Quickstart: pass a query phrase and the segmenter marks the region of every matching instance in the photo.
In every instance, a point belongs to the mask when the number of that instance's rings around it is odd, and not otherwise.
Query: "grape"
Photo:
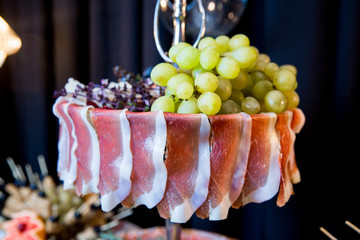
[[[199,65],[194,68],[193,69],[191,74],[194,79],[201,73],[205,72],[209,72],[206,70],[199,64]]]
[[[207,47],[200,52],[200,58],[199,56],[200,64],[204,69],[209,70],[213,69],[217,64],[219,60],[220,55],[218,51],[215,48],[211,47]]]
[[[251,95],[252,95],[252,89],[255,83],[256,82],[252,79],[254,78],[250,76],[252,75],[248,75],[248,81],[246,87],[243,89],[242,90],[243,93],[248,96]]]
[[[297,75],[297,69],[294,65],[288,64],[284,64],[286,65],[282,65],[278,68],[281,69],[286,69],[292,72],[296,75]]]
[[[260,53],[259,52],[258,48],[254,46],[249,46],[254,49],[256,53],[256,59],[257,59]]]
[[[230,39],[228,36],[224,35],[219,35],[221,36],[218,36],[215,40],[218,46],[218,50],[221,54],[227,52],[228,50],[228,43]]]
[[[257,70],[259,70],[264,71],[267,64],[266,62],[258,61],[256,61],[254,69]]]
[[[250,72],[255,70],[256,65],[256,61],[248,67],[244,68],[243,70],[247,72]]]
[[[266,108],[264,100],[259,100],[260,108],[260,112],[268,112],[268,110]]]
[[[287,100],[287,105],[286,109],[294,109],[299,105],[300,99],[298,94],[294,91],[287,91],[289,92],[284,92],[282,93],[286,96]]]
[[[205,73],[200,73],[195,79],[194,84],[196,89],[201,93],[203,93],[209,91],[209,92],[213,92],[217,89],[218,85],[218,79],[213,73],[207,72],[203,72]]]
[[[202,38],[199,43],[198,48],[200,50],[202,50],[210,46],[214,47],[217,51],[218,47],[217,42],[211,37],[204,37],[206,38]]]
[[[222,102],[221,108],[218,114],[231,114],[241,112],[241,109],[239,105],[234,101],[230,99],[227,100]]]
[[[232,86],[230,80],[222,78],[223,77],[218,77],[218,86],[216,90],[215,91],[216,95],[217,93],[223,102],[224,101],[226,100],[230,97],[232,90]]]
[[[170,97],[166,96],[162,96],[158,98],[153,102],[153,103],[151,107],[151,111],[159,111],[161,110],[165,112],[175,112],[175,102]]]
[[[264,69],[265,74],[269,77],[271,78],[275,72],[279,69],[279,67],[276,63],[272,62],[268,62],[270,63],[267,63]]]
[[[184,69],[179,67],[178,69],[178,73],[184,73],[190,76],[192,75],[192,69]]]
[[[254,70],[256,66],[257,61],[255,60],[252,64],[245,68],[244,69],[245,71],[250,72]],[[257,56],[259,55],[259,52],[257,48],[253,46],[249,46],[253,49],[254,49],[254,50],[256,54],[256,58],[257,60]]]
[[[181,49],[178,53],[176,57],[176,62],[179,66],[180,67],[184,69],[190,69],[196,67],[199,63],[199,57],[200,53],[198,49],[190,46],[191,47],[185,47]]]
[[[263,71],[259,70],[256,70],[252,72],[251,71],[250,75],[254,81],[254,83],[255,83],[261,80],[270,80],[270,79]]]
[[[220,110],[221,106],[221,101],[220,97],[216,94],[212,92],[205,92],[201,94],[197,101],[198,107],[201,112],[207,115],[213,115],[217,114]]]
[[[168,80],[176,74],[177,74],[177,71],[175,67],[169,63],[158,63],[152,70],[150,76],[153,82],[158,85],[161,86],[166,86],[167,84]]]
[[[273,85],[270,81],[266,80],[261,80],[257,82],[256,82],[252,90],[253,96],[257,98],[259,100],[264,100],[265,95],[270,91],[273,90]]]
[[[230,94],[230,99],[234,101],[238,104],[239,104],[240,106],[242,101],[245,97],[242,91],[240,90],[233,89],[231,95]]]
[[[179,99],[178,99],[176,102],[174,98],[175,108],[174,112],[178,112],[178,109],[180,105],[183,101]]]
[[[259,112],[260,110],[260,105],[258,101],[253,97],[249,96],[250,97],[247,97],[242,100],[241,107],[242,111],[243,111],[248,114],[255,114]]]
[[[261,53],[260,53],[257,58],[257,62],[263,62],[268,63],[270,62],[270,58],[267,54]]]
[[[266,109],[271,112],[278,113],[280,113],[284,111],[286,107],[287,103],[287,101],[286,97],[281,91],[277,90],[270,90],[266,95],[264,99]]]
[[[257,54],[255,50],[252,47],[246,46],[242,47],[240,47],[234,51],[232,53],[233,58],[237,61],[241,69],[247,68],[251,66],[256,62]]]
[[[193,79],[188,75],[184,73],[180,73],[175,75],[168,81],[167,86],[167,91],[173,95],[177,94],[176,93],[176,89],[179,84],[183,82],[187,82],[193,84]]]
[[[193,96],[186,100],[182,101],[179,106],[177,110],[177,113],[185,113],[189,114],[194,113],[200,113],[200,111],[197,105],[197,99]]]
[[[232,88],[235,89],[239,90],[243,89],[247,86],[248,82],[249,76],[245,71],[240,70],[240,71],[239,75],[235,78],[234,79],[230,79],[231,85],[232,83]]]
[[[167,87],[165,90],[164,96],[166,96],[170,97],[176,93],[172,93]]]
[[[160,97],[154,102],[150,110],[155,111],[159,110],[182,113],[204,113],[208,115],[236,113],[242,111],[252,115],[261,112],[270,112],[279,113],[287,109],[295,109],[299,104],[299,96],[295,91],[298,84],[296,78],[297,70],[295,66],[288,64],[280,66],[271,60],[267,54],[259,52],[258,48],[251,46],[249,38],[243,34],[237,34],[230,38],[224,34],[216,37],[206,37],[200,40],[196,49],[186,42],[181,42],[169,48],[169,56],[174,62],[177,69],[169,63],[162,63],[155,66],[151,73],[151,78],[158,86],[166,86],[164,98]]]
[[[194,91],[193,84],[185,81],[181,83],[176,87],[176,96],[181,99],[188,99],[192,96]]]
[[[248,46],[250,45],[250,41],[248,37],[246,35],[242,34],[239,34],[232,36],[228,43],[228,49],[231,51],[233,51],[239,48],[239,47]]]
[[[296,87],[296,77],[294,73],[286,69],[281,69],[277,71],[276,71],[273,76],[273,82],[276,88],[282,91],[291,91],[295,89]]]
[[[191,45],[185,42],[180,42],[177,44],[172,46],[169,50],[169,56],[175,63],[176,61],[176,56],[178,55],[179,51],[186,47],[191,47]]]
[[[217,72],[223,77],[227,79],[233,79],[237,76],[238,76],[240,72],[240,68],[237,62],[232,58],[228,57],[224,57],[220,59],[219,62],[216,67]]]
[[[298,82],[296,80],[295,85],[293,90],[296,90],[298,86]]]

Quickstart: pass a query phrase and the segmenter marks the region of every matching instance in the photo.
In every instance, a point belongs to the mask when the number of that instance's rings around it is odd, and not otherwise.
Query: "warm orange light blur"
[[[0,67],[2,66],[7,56],[10,55],[14,54],[20,50],[22,44],[21,40],[18,35],[14,32],[5,20],[0,16]]]

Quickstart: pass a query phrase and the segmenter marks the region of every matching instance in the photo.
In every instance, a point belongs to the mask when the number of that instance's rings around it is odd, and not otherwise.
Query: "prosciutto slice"
[[[58,117],[60,126],[60,130],[58,148],[59,153],[58,166],[58,173],[59,177],[63,182],[63,186],[65,190],[69,189],[74,187],[74,183],[77,175],[77,160],[75,155],[75,151],[77,146],[77,138],[74,129],[74,124],[69,115],[68,112],[69,105],[74,103],[66,101],[63,97],[59,97],[53,107],[53,111],[54,115]]]
[[[121,203],[126,207],[137,206],[143,204],[150,208],[152,208],[160,202],[164,195],[167,177],[167,171],[164,162],[164,155],[166,140],[166,122],[162,111],[157,112],[135,113],[128,112],[127,116],[131,129],[131,149],[133,156],[133,166],[131,176],[132,187],[129,196]]]
[[[204,202],[208,194],[208,190],[210,174],[210,146],[209,142],[210,126],[207,116],[203,114],[182,114],[180,118],[178,114],[165,113],[165,117],[167,125],[167,132],[166,157],[165,164],[168,172],[168,176],[164,198],[161,201],[157,206],[160,215],[166,219],[170,218],[170,221],[180,223],[188,221],[193,214]]]
[[[291,179],[290,166],[290,160],[292,156],[294,150],[295,134],[291,128],[291,126],[293,115],[293,111],[286,111],[277,115],[278,119],[276,125],[276,129],[278,133],[280,144],[280,160],[281,172],[280,185],[279,192],[277,200],[277,205],[281,207],[288,201],[290,197],[293,192],[293,188]]]
[[[132,154],[130,148],[130,128],[129,123],[126,117],[126,110],[93,109],[90,114],[99,140],[100,154],[100,165],[99,182],[98,186],[101,196],[100,200],[103,211],[109,211],[111,210],[128,196],[131,188],[131,183],[130,176],[132,169]]]
[[[297,108],[292,110],[293,114],[293,118],[291,123],[291,127],[296,134],[300,133],[300,132],[303,127],[305,123],[305,116],[301,109]]]
[[[98,193],[99,174],[100,162],[100,157],[99,142],[95,130],[89,121],[90,115],[89,117],[90,110],[94,108],[91,106],[82,106],[75,104],[71,104],[68,108],[68,113],[72,120],[76,137],[78,143],[74,153],[77,160],[77,168],[76,187],[76,191],[78,195],[83,195],[89,193]]]
[[[305,116],[301,109],[297,108],[292,110],[293,114],[293,118],[291,123],[291,127],[296,134],[300,132],[303,127],[305,123]],[[300,172],[297,166],[294,147],[291,153],[289,168],[289,169],[291,176],[292,182],[295,184],[299,183],[301,180]]]
[[[244,184],[250,146],[251,140],[251,117],[243,112],[238,114],[211,116],[209,117],[211,125],[211,153],[210,157],[211,167],[211,175],[209,185],[209,193],[205,202],[196,212],[197,216],[204,218],[208,218],[211,220],[219,220],[226,219],[228,214],[229,209],[234,201],[238,198]]]
[[[262,114],[252,115],[252,129],[251,144],[245,181],[242,192],[237,200],[233,203],[233,207],[237,208],[251,202],[260,203],[270,199],[278,192],[280,179],[279,150],[280,146],[275,126],[277,118],[276,114],[272,113],[264,113]]]

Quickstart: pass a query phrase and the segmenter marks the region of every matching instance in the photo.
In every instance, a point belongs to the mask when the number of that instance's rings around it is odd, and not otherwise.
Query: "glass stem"
[[[169,220],[171,219],[166,219],[166,239],[169,240],[180,240],[181,231],[181,227],[179,223],[174,223]]]

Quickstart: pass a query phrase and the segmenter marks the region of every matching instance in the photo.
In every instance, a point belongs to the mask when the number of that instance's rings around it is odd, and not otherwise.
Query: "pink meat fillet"
[[[210,174],[210,146],[209,142],[210,126],[207,116],[203,114],[183,114],[180,118],[178,114],[165,113],[165,117],[167,125],[167,129],[166,158],[165,163],[168,173],[168,177],[165,194],[163,199],[157,206],[160,215],[166,219],[170,218],[170,221],[180,223],[188,221],[193,214],[204,202],[208,194],[208,190]]]
[[[78,144],[77,139],[74,128],[74,124],[69,115],[68,112],[69,105],[73,104],[73,103],[66,101],[63,97],[59,97],[53,107],[53,114],[59,118],[60,127],[61,131],[60,131],[58,148],[59,152],[58,167],[58,173],[59,177],[63,182],[63,186],[65,190],[73,188],[77,175],[77,160],[75,155],[75,151]]]
[[[128,196],[131,188],[131,182],[130,177],[132,169],[132,154],[130,148],[130,128],[129,123],[126,117],[126,110],[93,109],[90,115],[99,139],[100,155],[100,172],[98,188],[100,192],[101,198],[100,198],[102,209],[107,212],[111,210]]]
[[[298,134],[301,130],[303,127],[305,123],[305,116],[301,109],[297,108],[292,110],[293,114],[293,118],[291,124],[291,128],[293,129],[294,133]],[[291,176],[292,181],[295,185],[301,181],[301,177],[300,172],[297,166],[294,146],[291,155],[290,160],[289,169]]]
[[[77,136],[78,143],[77,147],[75,151],[75,155],[77,160],[77,176],[75,186],[76,184],[76,191],[78,195],[83,195],[89,193],[98,193],[99,174],[100,164],[100,153],[98,137],[94,128],[91,124],[89,120],[90,116],[89,117],[90,111],[94,107],[90,106],[86,106],[86,107],[74,104],[71,104],[68,109],[69,115],[73,121],[76,138]]]
[[[262,114],[252,115],[252,129],[251,144],[245,181],[242,191],[238,199],[233,203],[233,207],[237,208],[251,202],[260,203],[270,199],[278,192],[280,179],[280,166],[279,162],[280,152],[279,153],[280,145],[275,126],[278,117],[273,113],[264,113]]]
[[[228,214],[229,209],[234,201],[238,198],[243,186],[245,179],[251,140],[251,127],[252,121],[250,115],[243,113],[238,114],[211,116],[209,117],[211,125],[211,153],[210,157],[211,167],[211,171],[209,187],[209,193],[205,202],[196,212],[197,216],[204,218],[208,218],[211,220],[219,220],[226,219]]]
[[[281,172],[280,185],[279,192],[277,200],[277,206],[284,206],[289,199],[293,192],[293,187],[291,179],[290,167],[289,167],[292,154],[294,150],[295,134],[291,128],[291,124],[293,116],[293,111],[286,111],[277,115],[278,119],[276,125],[276,129],[278,133],[280,144],[280,160]]]
[[[164,163],[164,159],[166,139],[166,122],[162,111],[157,112],[152,112],[138,113],[127,112],[127,116],[131,129],[131,149],[133,156],[133,167],[131,175],[131,179],[132,185],[130,193],[126,199],[121,203],[126,207],[138,206],[142,204],[147,206],[148,208],[152,208],[160,202],[164,195],[167,178],[167,171]]]

